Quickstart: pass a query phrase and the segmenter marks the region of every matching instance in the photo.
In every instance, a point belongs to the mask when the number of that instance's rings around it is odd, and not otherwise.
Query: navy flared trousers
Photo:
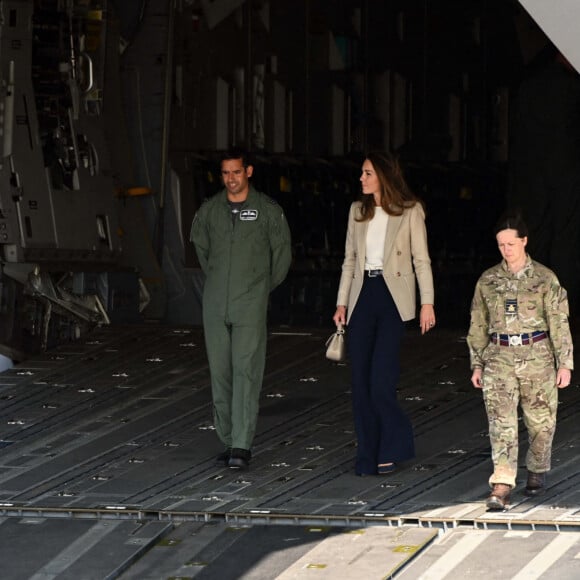
[[[414,457],[414,442],[411,422],[398,403],[396,389],[400,374],[400,347],[405,327],[382,275],[372,278],[366,277],[358,300],[349,322],[348,331],[348,347],[352,371],[352,398],[357,447],[355,470],[357,474],[376,474],[378,464],[404,461]]]

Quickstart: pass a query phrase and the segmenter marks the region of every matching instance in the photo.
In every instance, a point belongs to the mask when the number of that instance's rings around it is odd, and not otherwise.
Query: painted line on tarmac
[[[419,578],[419,580],[441,580],[466,558],[486,539],[490,537],[488,532],[480,531],[475,531],[468,533],[443,555],[423,574]]]
[[[574,534],[561,534],[553,540],[526,565],[512,580],[534,580],[538,578],[545,572],[568,550],[578,541],[578,536]]]

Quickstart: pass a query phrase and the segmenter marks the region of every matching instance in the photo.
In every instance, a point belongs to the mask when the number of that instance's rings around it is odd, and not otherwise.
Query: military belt
[[[491,334],[490,339],[492,343],[501,345],[502,346],[517,346],[528,345],[532,343],[538,342],[547,338],[549,334],[545,331],[535,331],[531,333],[517,334],[499,334],[495,333]]]

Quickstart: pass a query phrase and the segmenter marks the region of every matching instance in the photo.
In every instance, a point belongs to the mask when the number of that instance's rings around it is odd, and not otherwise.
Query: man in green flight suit
[[[202,205],[194,217],[190,235],[205,277],[203,296],[203,321],[206,347],[211,377],[215,428],[218,436],[225,446],[225,451],[217,456],[216,464],[247,470],[251,456],[251,447],[255,432],[266,356],[268,299],[271,291],[285,279],[291,262],[291,240],[290,231],[282,208],[272,199],[255,189],[249,182],[253,169],[246,154],[240,150],[231,150],[222,157],[221,174],[225,188]]]

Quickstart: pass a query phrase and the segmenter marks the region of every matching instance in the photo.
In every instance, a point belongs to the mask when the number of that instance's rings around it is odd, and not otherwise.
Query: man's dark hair
[[[523,218],[520,210],[516,209],[507,209],[501,216],[497,222],[494,231],[495,236],[501,231],[508,229],[512,229],[516,231],[519,238],[523,238],[528,236],[528,228]]]
[[[221,155],[220,163],[227,160],[233,160],[242,159],[242,165],[246,168],[252,164],[249,154],[244,149],[234,147],[229,149]]]

